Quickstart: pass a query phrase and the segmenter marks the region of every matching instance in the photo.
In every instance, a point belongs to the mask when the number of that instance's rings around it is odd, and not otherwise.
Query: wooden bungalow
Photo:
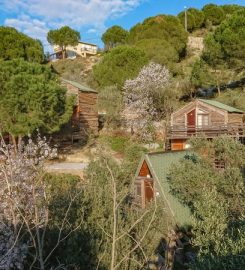
[[[237,138],[241,139],[245,137],[245,112],[233,107],[224,104],[214,100],[196,99],[180,109],[174,112],[171,117],[171,124],[167,132],[167,138],[170,142],[171,150],[181,150],[186,149],[190,146],[186,143],[188,139],[193,136],[197,137],[200,136],[204,136],[209,139],[222,135],[226,135]]]
[[[163,200],[166,209],[166,213],[170,218],[174,224],[182,225],[190,223],[190,212],[189,208],[180,203],[176,197],[170,192],[170,188],[167,177],[169,172],[172,165],[178,162],[187,155],[190,154],[189,151],[173,151],[171,152],[159,152],[146,154],[142,157],[135,175],[134,182],[134,199],[137,205],[143,208],[150,202],[159,199]]]
[[[98,92],[86,86],[76,82],[64,79],[61,80],[62,85],[67,88],[67,95],[73,95],[75,98],[75,103],[73,108],[73,112],[70,123],[63,127],[60,134],[63,138],[67,138],[67,137],[73,141],[78,140],[86,141],[91,134],[96,135],[98,134],[98,127],[99,123],[98,118],[97,102],[97,98]]]

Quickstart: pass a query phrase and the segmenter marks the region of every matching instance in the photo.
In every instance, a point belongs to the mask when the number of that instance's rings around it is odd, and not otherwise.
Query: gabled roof
[[[189,151],[173,151],[169,152],[159,152],[151,153],[143,155],[143,156],[136,174],[136,178],[139,174],[139,171],[142,165],[144,160],[145,160],[158,187],[160,194],[166,203],[176,223],[182,225],[191,223],[190,215],[190,211],[188,207],[183,205],[172,193],[171,195],[168,179],[167,179],[172,165],[177,163],[189,153]]]
[[[200,101],[209,105],[214,106],[223,110],[227,111],[231,113],[245,113],[244,111],[238,109],[228,105],[222,103],[215,100],[197,99]]]
[[[64,82],[65,82],[72,85],[77,88],[81,91],[83,92],[87,92],[98,93],[98,92],[92,89],[87,86],[81,84],[77,82],[68,80],[62,78],[61,80]]]

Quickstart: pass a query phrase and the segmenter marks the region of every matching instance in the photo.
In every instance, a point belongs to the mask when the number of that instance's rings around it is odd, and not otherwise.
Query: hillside
[[[100,60],[100,56],[98,55],[99,56],[94,56],[87,58],[78,57],[74,59],[63,59],[53,62],[49,62],[48,64],[54,71],[56,73],[60,76],[68,80],[76,81],[80,83],[85,83],[85,84],[89,83],[92,70],[94,65]]]

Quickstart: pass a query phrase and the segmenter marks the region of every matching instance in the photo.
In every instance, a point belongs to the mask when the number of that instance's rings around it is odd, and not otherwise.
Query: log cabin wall
[[[207,113],[209,116],[209,124],[212,125],[212,123],[222,125],[227,124],[228,120],[228,114],[227,112],[223,110],[207,104],[202,103],[201,101],[195,100],[176,112],[172,114],[171,121],[171,126],[178,126],[179,128],[184,127],[187,125],[186,120],[186,116],[191,110],[196,109],[196,113],[197,115],[199,110],[200,110]]]
[[[177,111],[171,115],[171,126],[185,127],[186,125],[186,114],[194,108],[196,107],[196,103],[195,101],[188,104],[181,109]]]
[[[216,107],[206,104],[205,104],[200,101],[198,101],[197,106],[197,108],[204,111],[208,113],[209,117],[209,124],[212,125],[212,124],[217,125],[222,125],[227,124],[228,120],[228,113],[225,111]]]
[[[79,91],[79,113],[80,111],[79,117],[80,129],[83,130],[83,129],[92,131],[94,135],[98,135],[98,127],[99,123],[98,120],[97,101],[97,93],[83,92]]]
[[[219,102],[218,101],[197,99],[191,102],[185,106],[173,113],[171,117],[171,125],[168,129],[167,139],[169,140],[166,144],[166,149],[170,149],[174,151],[177,150],[182,150],[187,148],[190,146],[186,142],[191,136],[200,137],[204,135],[208,138],[212,138],[223,135],[227,135],[233,137],[245,138],[245,114],[243,111]]]
[[[228,123],[231,124],[243,124],[244,122],[244,114],[234,113],[229,113],[228,116]]]
[[[75,96],[75,102],[73,110],[72,121],[72,139],[87,141],[90,134],[97,135],[99,126],[98,116],[97,101],[98,93],[92,89],[73,81],[69,81],[62,78],[62,84],[67,90],[67,95]]]
[[[212,110],[209,115],[210,117],[210,122],[211,126],[212,124],[216,125],[221,124],[219,125],[226,124],[227,124],[227,114],[225,111],[223,114],[221,113],[217,110]]]

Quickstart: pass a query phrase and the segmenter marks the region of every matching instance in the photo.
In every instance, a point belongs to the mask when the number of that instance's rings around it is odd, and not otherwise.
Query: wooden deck
[[[236,137],[238,138],[245,137],[245,123],[241,124],[231,124],[223,125],[219,124],[214,124],[207,126],[197,127],[199,126],[172,126],[168,128],[167,133],[167,138],[170,139],[187,139],[191,137],[200,137],[204,136],[208,138],[212,138],[223,135],[227,135],[231,137]]]

